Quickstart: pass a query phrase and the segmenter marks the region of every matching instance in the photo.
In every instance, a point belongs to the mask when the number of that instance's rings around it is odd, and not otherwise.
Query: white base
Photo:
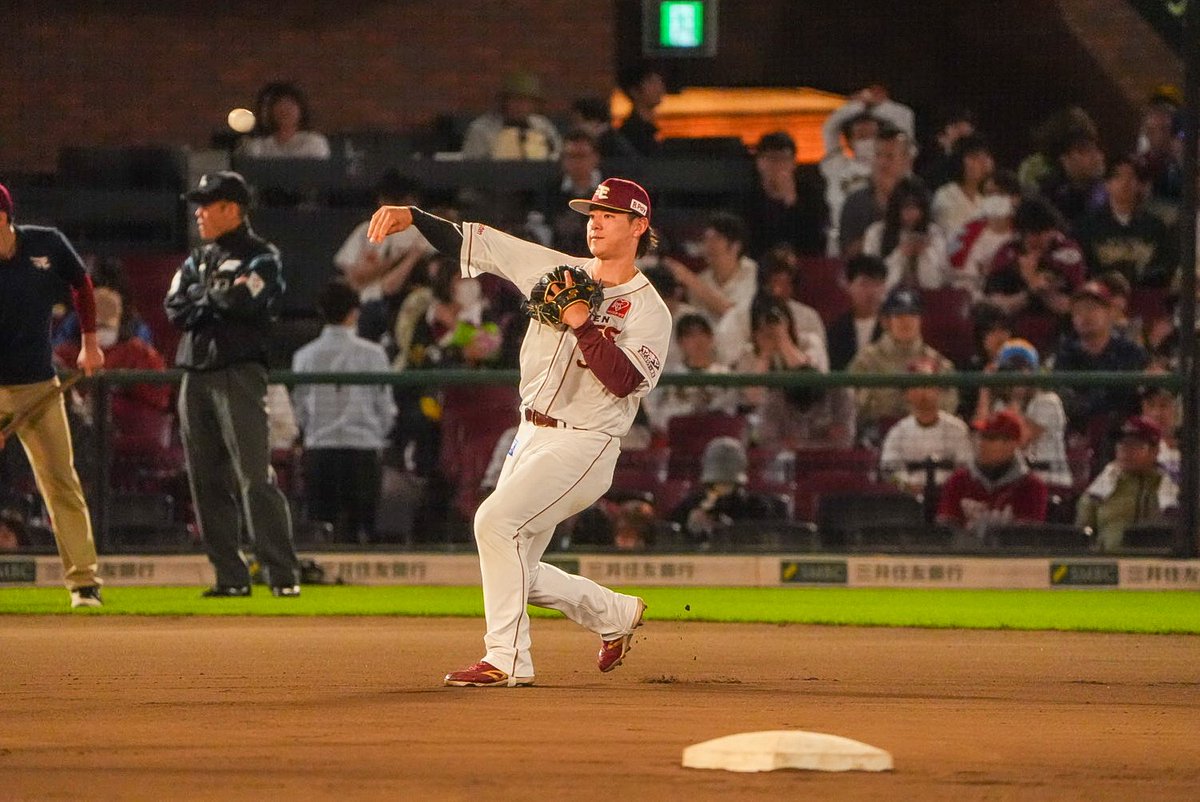
[[[824,771],[884,771],[893,769],[892,755],[884,750],[841,736],[813,732],[781,730],[743,733],[722,737],[687,747],[683,753],[682,765],[687,768],[716,769],[738,772],[758,772],[789,768],[794,769]]]

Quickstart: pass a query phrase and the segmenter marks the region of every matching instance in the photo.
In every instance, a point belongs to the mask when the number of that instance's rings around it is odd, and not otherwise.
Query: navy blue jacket
[[[16,252],[10,260],[0,259],[0,385],[19,385],[46,381],[54,377],[50,331],[53,307],[70,299],[72,289],[82,289],[88,282],[88,275],[80,257],[62,233],[54,228],[16,225]]]
[[[246,224],[193,251],[176,273],[165,300],[167,318],[184,333],[177,351],[176,364],[186,369],[214,370],[245,362],[257,362],[267,367],[271,328],[285,287],[279,253],[274,246],[254,234]]]

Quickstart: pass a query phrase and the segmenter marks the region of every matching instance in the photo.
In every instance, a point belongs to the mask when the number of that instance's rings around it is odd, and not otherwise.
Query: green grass
[[[1047,590],[968,590],[804,588],[637,588],[625,590],[644,596],[649,605],[647,619],[663,621],[753,622],[898,627],[1057,630],[1174,634],[1200,634],[1200,593],[1181,591]],[[70,610],[63,589],[0,589],[0,614],[325,616],[482,616],[482,596],[478,587],[340,586],[306,586],[299,599],[276,599],[259,586],[252,597],[239,599],[200,599],[198,587],[111,587],[104,589],[105,607],[97,610]],[[534,609],[533,615],[554,616],[558,614]]]

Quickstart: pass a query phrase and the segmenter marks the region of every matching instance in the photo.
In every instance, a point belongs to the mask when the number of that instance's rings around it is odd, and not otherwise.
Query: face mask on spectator
[[[98,327],[96,331],[98,345],[102,348],[109,348],[116,344],[118,337],[118,330],[113,327]]]
[[[876,147],[876,139],[872,137],[870,138],[862,138],[854,141],[852,147],[855,160],[868,164],[872,162],[874,158]]]
[[[478,281],[473,279],[463,279],[456,284],[453,291],[453,295],[455,303],[462,307],[469,307],[479,303],[482,298],[482,291]]]
[[[1013,206],[1011,198],[1005,195],[988,195],[983,197],[980,203],[980,208],[983,215],[990,219],[995,219],[1011,217],[1013,213]]]

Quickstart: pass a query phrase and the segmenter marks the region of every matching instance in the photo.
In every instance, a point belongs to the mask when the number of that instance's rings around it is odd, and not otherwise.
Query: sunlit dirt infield
[[[526,689],[454,689],[441,687],[441,676],[480,657],[482,621],[468,619],[177,619],[118,617],[0,617],[0,799],[541,799],[620,800],[774,798],[906,800],[1021,799],[1196,800],[1200,783],[1200,637],[811,627],[648,622],[624,666],[605,676],[594,669],[595,638],[562,620],[534,620],[538,686]],[[681,751],[689,744],[734,732],[791,728],[841,734],[891,751],[897,768],[887,774],[778,772],[750,775],[680,768]]]

